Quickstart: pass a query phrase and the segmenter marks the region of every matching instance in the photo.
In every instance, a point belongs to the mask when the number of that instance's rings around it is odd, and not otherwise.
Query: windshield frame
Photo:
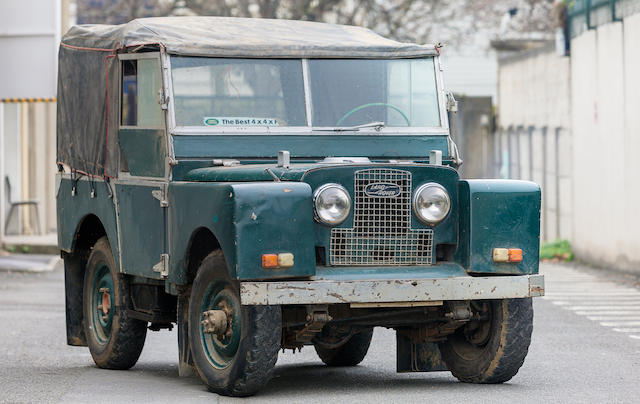
[[[223,127],[203,126],[178,126],[176,122],[171,65],[171,57],[180,55],[165,54],[165,78],[166,82],[165,91],[169,96],[167,120],[169,132],[174,135],[226,135],[230,134],[239,135],[267,135],[271,134],[286,135],[299,135],[304,134],[323,135],[368,134],[381,135],[406,134],[425,135],[449,135],[449,125],[446,106],[441,64],[439,56],[420,57],[424,59],[433,58],[434,74],[440,120],[440,126],[416,127],[385,126],[381,127],[367,127],[355,129],[344,126],[312,126],[313,107],[311,97],[308,58],[295,59],[301,61],[306,120],[306,126],[276,126],[272,127],[238,126],[234,127],[228,126]],[[219,58],[223,59],[238,59],[236,58]],[[401,58],[405,59],[419,59],[417,58]],[[361,58],[375,60],[375,58]],[[385,58],[383,60],[394,60]]]

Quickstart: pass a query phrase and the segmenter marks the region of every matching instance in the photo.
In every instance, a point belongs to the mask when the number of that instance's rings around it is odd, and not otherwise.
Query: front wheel
[[[99,367],[109,369],[127,369],[135,365],[142,351],[146,336],[146,322],[131,318],[127,315],[127,309],[131,307],[129,285],[127,281],[118,274],[109,243],[106,237],[102,237],[95,244],[87,262],[83,293],[84,319],[84,329],[89,349],[94,361]]]
[[[485,301],[472,301],[472,310],[476,319],[471,321],[448,337],[446,341],[440,344],[440,349],[444,362],[455,377],[464,382],[475,383],[503,383],[514,377],[522,365],[527,354],[531,339],[533,324],[533,311],[531,298]]]
[[[238,283],[229,279],[224,258],[220,251],[215,251],[203,260],[192,286],[189,306],[188,323],[188,333],[195,366],[202,379],[211,391],[225,396],[245,396],[254,394],[268,382],[272,376],[281,342],[281,311],[279,306],[242,306],[239,299]]]

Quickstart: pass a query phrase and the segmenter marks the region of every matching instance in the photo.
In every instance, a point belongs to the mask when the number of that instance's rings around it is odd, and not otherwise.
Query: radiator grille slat
[[[393,169],[368,169],[355,172],[354,219],[354,228],[335,228],[331,230],[330,265],[401,265],[432,264],[433,231],[429,229],[411,229],[411,202],[412,178],[410,172]],[[369,184],[387,184],[398,192],[390,196],[374,196],[367,194],[366,189]]]

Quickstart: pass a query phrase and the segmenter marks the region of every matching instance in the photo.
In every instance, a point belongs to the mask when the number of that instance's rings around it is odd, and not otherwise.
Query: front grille
[[[394,169],[368,169],[355,172],[354,228],[335,228],[331,229],[330,260],[331,265],[403,265],[432,264],[433,229],[411,229],[411,200],[412,180],[410,172]],[[391,195],[374,195],[377,184],[384,184],[383,189]]]

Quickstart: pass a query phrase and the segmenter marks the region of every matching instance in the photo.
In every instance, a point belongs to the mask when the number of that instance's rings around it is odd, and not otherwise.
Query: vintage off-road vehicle
[[[365,358],[375,326],[394,328],[397,333],[397,370],[403,372],[449,370],[462,382],[501,383],[513,377],[525,360],[532,330],[532,297],[544,294],[543,277],[538,275],[540,190],[536,184],[520,181],[459,179],[457,168],[461,162],[449,134],[447,108],[454,103],[444,90],[438,47],[394,42],[363,28],[296,21],[198,17],[138,19],[121,26],[77,26],[63,37],[59,55],[58,116],[58,241],[65,264],[67,338],[70,345],[88,346],[98,367],[123,370],[136,364],[148,331],[177,326],[181,375],[197,372],[212,391],[228,395],[250,395],[262,388],[272,375],[279,350],[313,345],[320,359],[330,366],[354,366]]]

